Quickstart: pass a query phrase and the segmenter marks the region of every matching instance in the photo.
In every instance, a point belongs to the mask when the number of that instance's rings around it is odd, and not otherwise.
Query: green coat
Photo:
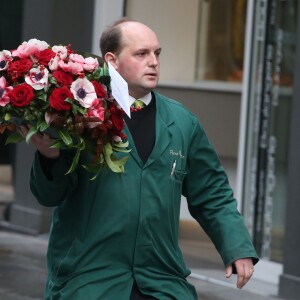
[[[129,131],[125,129],[132,150],[123,174],[117,174],[104,169],[95,181],[89,181],[90,175],[81,167],[69,176],[64,175],[70,165],[69,153],[64,152],[52,170],[54,180],[49,182],[44,175],[36,155],[31,172],[31,190],[41,205],[55,207],[53,217],[47,257],[48,261],[48,277],[44,299],[77,300],[128,300],[134,278],[143,293],[161,300],[173,299],[186,300],[196,300],[197,296],[194,288],[185,278],[191,273],[186,267],[178,243],[178,234],[181,194],[186,197],[191,214],[200,224],[214,243],[226,266],[239,258],[248,257],[257,257],[243,220],[236,207],[236,203],[226,175],[213,148],[196,118],[180,104],[155,92],[157,109],[156,118],[156,144],[147,162],[143,164],[137,153]],[[176,165],[173,173],[172,168],[176,160]]]

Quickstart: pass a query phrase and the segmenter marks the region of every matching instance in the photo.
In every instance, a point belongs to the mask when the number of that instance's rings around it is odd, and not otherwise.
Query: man
[[[89,180],[89,175],[81,168],[68,175],[64,175],[70,164],[70,153],[49,148],[51,141],[48,136],[35,135],[32,139],[38,150],[34,160],[31,175],[31,190],[42,205],[55,207],[48,251],[48,277],[44,299],[79,300],[91,300],[166,299],[197,300],[195,289],[186,279],[190,272],[185,265],[178,244],[178,232],[181,195],[186,197],[191,214],[200,224],[216,246],[226,266],[226,277],[230,277],[235,270],[238,274],[237,285],[240,289],[247,283],[254,271],[253,266],[258,259],[242,217],[239,213],[226,175],[197,118],[179,103],[152,91],[158,85],[161,47],[155,33],[142,23],[122,19],[110,27],[102,34],[100,45],[103,56],[127,81],[131,98],[144,100],[145,107],[132,112],[132,118],[125,117],[126,124],[125,131],[132,150],[123,175],[103,170],[94,182]]]

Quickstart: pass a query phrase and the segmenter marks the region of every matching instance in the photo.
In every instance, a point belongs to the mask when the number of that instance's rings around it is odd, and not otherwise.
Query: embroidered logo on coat
[[[175,156],[177,156],[183,159],[184,157],[184,156],[181,151],[182,150],[176,151],[172,149],[170,149],[170,155]]]

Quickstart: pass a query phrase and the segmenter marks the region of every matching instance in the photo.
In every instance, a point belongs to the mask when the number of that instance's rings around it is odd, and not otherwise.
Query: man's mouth
[[[157,74],[155,73],[149,73],[145,74],[147,77],[157,77]]]

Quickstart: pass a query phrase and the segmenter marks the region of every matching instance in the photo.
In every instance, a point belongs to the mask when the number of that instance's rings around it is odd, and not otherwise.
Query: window
[[[191,0],[187,1],[177,0],[166,0],[162,1],[158,0],[126,0],[126,15],[131,18],[139,20],[148,25],[156,32],[161,42],[163,51],[162,53],[161,80],[167,81],[191,83],[199,81],[241,82],[243,70],[244,38],[247,0]]]
[[[201,0],[199,6],[199,16],[198,25],[199,30],[198,41],[197,60],[196,79],[201,80],[211,80],[237,82],[241,82],[243,73],[244,43],[246,12],[247,0]]]

